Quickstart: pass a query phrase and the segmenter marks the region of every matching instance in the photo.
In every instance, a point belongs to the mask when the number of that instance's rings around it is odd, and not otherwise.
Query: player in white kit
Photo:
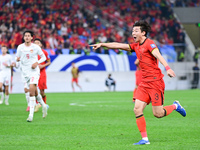
[[[3,46],[1,47],[2,55],[0,57],[0,94],[1,98],[0,100],[0,104],[2,104],[4,99],[4,94],[2,88],[4,84],[5,86],[5,104],[8,105],[9,105],[9,101],[8,103],[9,97],[9,87],[11,79],[11,67],[13,62],[12,60],[12,56],[9,54],[7,54],[8,49],[6,48],[8,47]]]
[[[17,47],[16,60],[18,62],[20,61],[21,72],[24,79],[28,85],[29,89],[30,96],[29,98],[30,108],[29,115],[27,119],[28,122],[31,122],[33,119],[35,103],[36,103],[36,96],[38,101],[42,106],[43,108],[43,117],[44,119],[47,115],[47,107],[45,103],[44,103],[40,94],[38,94],[37,87],[38,82],[40,73],[40,68],[39,70],[38,64],[45,61],[46,59],[45,55],[44,54],[39,46],[31,42],[33,38],[33,32],[31,31],[25,31],[23,34],[23,38],[25,42],[21,44]],[[39,61],[38,59],[38,55],[41,57]]]

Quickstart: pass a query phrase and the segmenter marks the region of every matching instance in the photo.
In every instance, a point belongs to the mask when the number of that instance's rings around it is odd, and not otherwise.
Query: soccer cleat
[[[142,140],[144,139],[141,140],[137,143],[132,144],[134,145],[141,145],[150,144],[149,140]]]
[[[40,107],[42,106],[39,104],[38,103],[35,107],[34,112],[38,112]]]
[[[26,110],[27,112],[30,111],[30,106],[28,106]]]
[[[43,118],[45,118],[47,115],[47,105],[45,104],[42,109],[43,114]]]
[[[174,104],[176,104],[178,106],[176,110],[178,112],[184,117],[186,116],[186,112],[184,108],[180,105],[179,101],[174,101],[173,105]]]
[[[28,116],[30,117],[27,118],[27,122],[32,122],[33,121],[33,117]]]
[[[9,104],[8,100],[5,100],[5,104],[8,105],[9,105]]]

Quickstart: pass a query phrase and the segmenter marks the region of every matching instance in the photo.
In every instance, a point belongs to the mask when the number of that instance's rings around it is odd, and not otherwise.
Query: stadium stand
[[[147,0],[142,1],[136,0],[107,0],[103,1],[99,0],[94,1],[90,0],[85,1],[75,0],[64,1],[60,0],[50,0],[46,1],[32,0],[17,0],[19,1],[11,0],[0,1],[0,45],[5,45],[14,50],[22,41],[22,34],[25,29],[30,29],[34,31],[36,37],[40,37],[44,41],[45,49],[50,49],[55,51],[59,46],[63,49],[77,49],[79,44],[84,50],[90,43],[119,41],[122,42],[129,43],[133,42],[131,35],[132,26],[134,22],[140,19],[146,19],[152,26],[152,31],[149,36],[154,39],[157,43],[164,44],[184,43],[184,33],[179,23],[173,14],[172,6],[183,6],[181,7],[192,6],[194,7],[199,6],[199,0],[180,1],[180,0],[173,1],[155,0],[157,1]],[[101,49],[96,53],[102,53],[109,54],[106,50]],[[52,55],[57,54],[52,52],[50,54]],[[92,51],[92,48],[87,50]],[[68,52],[64,52],[65,55]]]

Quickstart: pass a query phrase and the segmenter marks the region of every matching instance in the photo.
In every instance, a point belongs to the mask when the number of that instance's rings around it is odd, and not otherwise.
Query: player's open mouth
[[[136,37],[132,37],[134,38],[135,41],[136,39]]]

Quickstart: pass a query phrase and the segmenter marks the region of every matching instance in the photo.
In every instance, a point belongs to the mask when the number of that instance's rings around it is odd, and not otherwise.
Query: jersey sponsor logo
[[[33,50],[31,48],[30,52],[33,53]]]
[[[157,46],[154,44],[149,45],[153,48],[155,48]]]

